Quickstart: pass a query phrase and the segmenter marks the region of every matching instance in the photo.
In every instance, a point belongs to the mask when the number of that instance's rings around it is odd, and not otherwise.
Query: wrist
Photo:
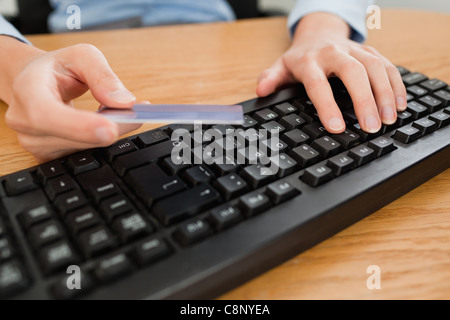
[[[301,39],[310,38],[315,39],[322,38],[340,39],[344,38],[348,39],[350,37],[351,29],[347,23],[337,15],[325,12],[313,12],[303,17],[299,22],[294,33],[293,42],[297,42]]]
[[[9,104],[12,98],[12,88],[14,80],[21,71],[25,68],[27,64],[37,56],[45,52],[42,50],[22,42],[13,37],[0,35],[0,46],[2,49],[0,52],[0,70],[1,68],[0,77],[0,99]]]

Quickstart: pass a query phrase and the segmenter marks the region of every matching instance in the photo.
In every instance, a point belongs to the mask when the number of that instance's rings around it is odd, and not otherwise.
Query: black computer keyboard
[[[408,93],[408,109],[398,114],[395,125],[385,126],[376,134],[367,134],[359,128],[349,95],[340,81],[331,78],[334,94],[347,123],[346,132],[337,135],[326,132],[301,85],[285,89],[268,97],[244,102],[245,121],[242,126],[219,125],[203,126],[202,130],[213,129],[225,137],[220,144],[226,151],[241,152],[244,162],[213,163],[175,164],[170,152],[178,142],[171,140],[173,131],[182,128],[192,133],[194,125],[169,125],[123,139],[110,147],[84,151],[0,178],[0,297],[20,299],[62,299],[75,298],[98,299],[183,299],[212,298],[275,266],[368,215],[448,168],[450,161],[450,89],[446,83],[399,67]],[[275,147],[269,142],[266,154],[248,147],[253,138],[268,141],[277,129],[280,135]],[[228,145],[223,142],[229,138],[226,129],[256,129],[257,136],[247,135],[244,140],[234,140]],[[278,159],[276,167],[262,163],[262,156]],[[197,141],[204,152],[209,144]],[[265,174],[263,169],[272,170],[272,174]]]

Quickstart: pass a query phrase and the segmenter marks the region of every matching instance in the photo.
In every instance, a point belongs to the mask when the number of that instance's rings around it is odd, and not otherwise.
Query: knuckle
[[[81,54],[101,54],[103,55],[99,49],[95,46],[91,44],[83,43],[79,43],[81,44],[77,44],[71,47],[74,50],[80,53]]]
[[[298,64],[303,65],[310,65],[316,62],[317,61],[317,57],[316,54],[309,52],[310,53],[306,53],[299,58],[298,59]]]
[[[322,51],[328,54],[333,54],[340,53],[341,51],[340,47],[336,44],[335,43],[331,43],[326,45],[322,48]]]
[[[347,59],[343,62],[342,63],[341,68],[344,73],[366,73],[364,65],[362,63],[355,59]]]

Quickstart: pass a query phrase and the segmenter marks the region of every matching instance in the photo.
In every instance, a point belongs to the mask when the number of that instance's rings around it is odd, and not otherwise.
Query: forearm
[[[323,12],[315,12],[307,15],[301,19],[297,25],[293,38],[293,45],[301,44],[301,42],[308,38],[317,39],[342,38],[349,38],[351,29],[347,23],[342,19],[334,14]]]
[[[34,57],[43,53],[44,51],[30,45],[24,43],[12,37],[8,36],[0,35],[0,71],[0,99],[9,104],[12,98],[12,87],[14,80],[16,77]]]

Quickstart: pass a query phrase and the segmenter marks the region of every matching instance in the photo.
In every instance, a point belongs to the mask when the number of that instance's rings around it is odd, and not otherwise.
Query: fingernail
[[[125,89],[119,89],[119,90],[109,93],[110,98],[119,103],[129,103],[135,101],[136,99],[134,95],[132,93]]]
[[[380,125],[378,119],[374,116],[369,116],[365,118],[365,124],[366,128],[370,133],[374,133],[378,131],[380,129]]]
[[[391,124],[395,122],[395,116],[394,111],[392,107],[384,107],[381,112],[381,116],[385,124]]]
[[[104,143],[108,143],[115,139],[115,135],[113,131],[110,129],[106,127],[99,127],[95,129],[95,133],[97,137],[100,141]]]
[[[344,129],[344,125],[343,121],[339,118],[338,117],[334,117],[329,120],[328,124],[330,128],[331,129],[337,131],[342,130]]]
[[[402,111],[406,109],[406,103],[405,99],[401,96],[396,97],[397,109]]]

